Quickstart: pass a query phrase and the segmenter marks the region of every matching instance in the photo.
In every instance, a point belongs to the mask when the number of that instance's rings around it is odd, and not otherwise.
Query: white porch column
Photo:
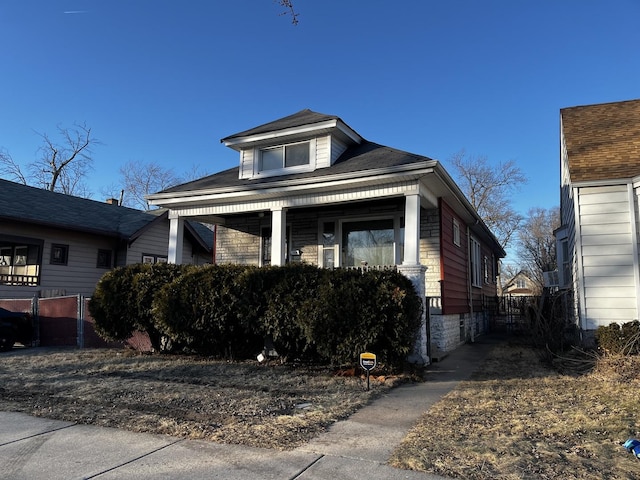
[[[404,256],[403,265],[420,265],[419,254],[420,220],[420,194],[411,194],[405,196],[405,229]]]
[[[285,265],[286,223],[286,210],[280,207],[271,210],[272,216],[272,233],[271,256],[271,265],[276,266],[280,266]]]
[[[169,219],[170,219],[169,241],[168,252],[168,263],[180,264],[182,263],[184,228],[184,218],[176,215],[175,217],[170,213]]]
[[[420,326],[413,352],[409,355],[408,360],[413,363],[427,365],[431,363],[429,353],[430,332],[426,331],[429,327],[427,320],[427,310],[429,307],[426,303],[426,289],[425,274],[428,267],[421,265],[399,265],[397,270],[412,281],[414,288],[422,303],[422,314]]]

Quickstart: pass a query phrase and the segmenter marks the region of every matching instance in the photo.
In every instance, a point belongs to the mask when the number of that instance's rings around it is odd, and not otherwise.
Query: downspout
[[[474,322],[473,302],[472,291],[472,283],[471,260],[471,241],[470,228],[467,224],[467,273],[468,295],[468,301],[470,316],[470,339],[471,343],[475,343]]]

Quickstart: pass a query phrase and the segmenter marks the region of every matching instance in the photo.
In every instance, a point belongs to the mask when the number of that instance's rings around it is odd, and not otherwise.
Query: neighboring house
[[[536,285],[526,273],[520,271],[503,285],[503,296],[516,296],[523,297],[534,296],[539,289]]]
[[[0,298],[13,298],[80,294],[90,297],[100,276],[113,267],[142,262],[149,263],[167,261],[169,245],[169,224],[167,212],[157,215],[119,206],[116,200],[106,203],[52,192],[0,179]],[[189,222],[184,231],[184,240],[180,242],[185,263],[201,264],[211,260],[213,232],[197,222]]]
[[[560,109],[561,133],[561,227],[556,230],[559,286],[573,289],[575,317],[578,327],[584,332],[591,333],[600,326],[614,322],[622,323],[638,319],[640,279],[638,252],[638,196],[640,192],[640,100],[618,102]]]
[[[343,267],[396,268],[412,280],[421,296],[428,297],[431,328],[426,328],[429,319],[425,317],[417,352],[422,360],[429,361],[427,337],[441,350],[450,351],[482,330],[487,307],[496,297],[497,261],[506,254],[457,186],[438,161],[367,141],[338,117],[304,110],[295,114],[222,139],[222,143],[238,152],[240,166],[148,196],[150,203],[169,209],[172,239],[178,248],[169,250],[169,262],[183,262],[179,241],[185,219],[193,219],[216,225],[214,262],[260,265],[282,265],[288,262],[304,262],[326,268]]]

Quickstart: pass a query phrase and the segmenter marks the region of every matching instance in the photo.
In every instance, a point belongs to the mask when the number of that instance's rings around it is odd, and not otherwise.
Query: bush
[[[134,285],[135,275],[149,268],[149,265],[136,264],[123,267],[119,267],[104,274],[99,281],[89,302],[89,310],[95,321],[95,330],[103,338],[113,341],[123,341],[131,337],[136,328],[136,323],[138,315],[137,297]]]
[[[422,304],[410,281],[397,272],[370,271],[362,273],[356,270],[338,270],[332,270],[321,284],[315,297],[301,303],[302,319],[306,341],[314,346],[321,358],[335,364],[352,364],[362,352],[371,351],[379,355],[380,362],[393,367],[399,367],[414,347],[416,335],[421,321]]]
[[[166,349],[166,345],[162,345],[162,340],[163,334],[157,321],[152,308],[155,296],[161,289],[165,285],[171,282],[194,267],[190,265],[181,265],[165,263],[155,263],[142,268],[139,272],[134,275],[132,286],[135,294],[137,315],[134,319],[134,325],[135,329],[146,332],[148,334],[152,347],[157,351],[161,351]]]
[[[294,264],[289,266],[279,267],[270,267],[258,269],[253,272],[252,285],[247,285],[247,290],[259,293],[254,299],[252,307],[256,313],[256,320],[260,331],[267,341],[271,341],[279,355],[286,359],[313,359],[316,355],[312,345],[306,339],[303,330],[302,310],[301,305],[307,300],[316,296],[318,287],[323,277],[327,275],[327,271],[314,266],[302,264]]]
[[[600,326],[596,331],[596,339],[598,346],[598,350],[605,354],[614,355],[636,355],[640,354],[640,322],[636,320],[634,321],[625,323],[621,325],[616,323],[612,323],[607,326]]]
[[[252,355],[261,349],[262,339],[255,330],[255,326],[248,324],[253,315],[246,315],[249,296],[243,287],[246,283],[241,281],[243,275],[252,267],[229,265],[213,265],[188,271],[161,289],[156,296],[153,303],[153,312],[160,324],[160,329],[173,341],[189,350],[204,354],[227,358],[245,358]]]
[[[216,265],[198,267],[167,264],[145,265],[138,264],[113,270],[103,276],[90,303],[90,309],[96,320],[96,329],[105,338],[112,340],[126,340],[136,329],[147,332],[156,350],[162,350],[161,339],[165,337],[174,348],[226,358],[251,358],[271,342],[281,357],[339,364],[353,364],[364,351],[372,351],[378,355],[380,362],[392,367],[400,367],[413,348],[421,319],[422,303],[409,280],[399,273],[392,271],[327,270],[304,264],[261,268],[233,265]]]

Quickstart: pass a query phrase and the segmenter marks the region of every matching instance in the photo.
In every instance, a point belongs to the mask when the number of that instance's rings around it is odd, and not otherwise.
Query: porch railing
[[[38,275],[6,274],[0,274],[0,284],[5,285],[30,286],[34,286],[38,285]]]

